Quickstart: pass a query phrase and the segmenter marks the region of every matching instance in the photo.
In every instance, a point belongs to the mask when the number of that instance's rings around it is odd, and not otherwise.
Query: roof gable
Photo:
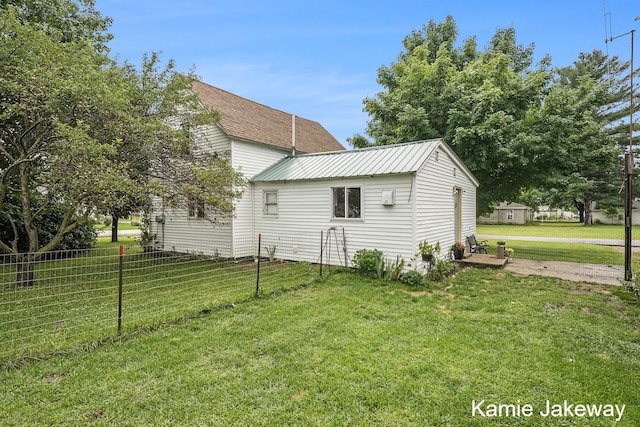
[[[283,159],[252,178],[253,182],[303,180],[382,175],[397,174],[417,172],[438,147],[443,147],[453,159],[459,160],[450,148],[439,139],[432,140],[373,147],[355,150],[336,152],[289,156]],[[477,182],[462,162],[455,161],[467,174],[477,186]]]
[[[344,148],[320,123],[274,109],[212,86],[195,80],[192,86],[193,90],[199,97],[203,105],[221,112],[222,116],[219,125],[229,136],[250,141],[266,144],[291,150],[294,140],[292,136],[295,128],[295,150],[305,153],[313,153],[331,151],[344,150]]]

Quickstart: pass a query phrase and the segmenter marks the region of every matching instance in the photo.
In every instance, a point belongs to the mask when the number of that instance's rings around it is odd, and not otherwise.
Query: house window
[[[278,215],[278,195],[277,191],[264,191],[264,204],[263,211],[265,215]]]
[[[513,220],[514,216],[513,214],[513,210],[512,209],[508,209],[510,210],[507,210],[507,220]]]
[[[205,218],[205,203],[203,199],[196,195],[192,194],[188,196],[188,216],[192,218]]]
[[[333,189],[333,218],[361,218],[362,209],[361,202],[361,187],[338,187]]]

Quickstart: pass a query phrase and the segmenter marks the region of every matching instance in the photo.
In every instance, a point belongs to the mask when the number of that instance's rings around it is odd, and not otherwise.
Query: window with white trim
[[[513,220],[514,218],[514,214],[512,209],[508,209],[510,210],[507,210],[507,220]]]
[[[358,219],[362,217],[361,193],[361,187],[334,187],[332,190],[332,204],[333,208],[332,215],[333,218],[339,218]]]
[[[264,203],[263,207],[263,211],[265,215],[278,215],[278,191],[265,191],[263,194],[263,199]]]

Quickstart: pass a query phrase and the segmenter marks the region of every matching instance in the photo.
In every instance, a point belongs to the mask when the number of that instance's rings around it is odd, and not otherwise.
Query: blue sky
[[[570,65],[580,53],[600,49],[628,61],[631,49],[630,36],[624,36],[605,46],[605,38],[640,28],[640,21],[633,21],[640,13],[640,0],[398,0],[394,1],[356,0],[310,2],[297,0],[96,0],[96,9],[115,20],[111,29],[115,37],[110,44],[112,54],[138,65],[144,52],[161,52],[164,60],[175,59],[179,70],[186,71],[193,66],[204,82],[277,109],[319,122],[347,148],[346,138],[364,132],[369,117],[362,111],[364,98],[373,96],[382,89],[376,82],[377,69],[394,61],[402,50],[402,39],[414,29],[419,29],[432,18],[440,23],[451,13],[458,25],[459,41],[475,35],[480,47],[484,47],[497,28],[514,26],[519,42],[526,45],[534,42],[536,59],[548,53],[556,66]],[[640,56],[635,55],[636,68],[640,65]],[[637,31],[634,45],[640,45]]]

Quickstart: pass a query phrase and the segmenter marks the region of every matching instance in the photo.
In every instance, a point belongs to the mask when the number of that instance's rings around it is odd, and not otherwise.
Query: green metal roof
[[[416,172],[440,144],[445,145],[440,139],[429,140],[346,151],[296,155],[284,158],[253,177],[251,181],[258,182],[304,180],[396,174]]]

